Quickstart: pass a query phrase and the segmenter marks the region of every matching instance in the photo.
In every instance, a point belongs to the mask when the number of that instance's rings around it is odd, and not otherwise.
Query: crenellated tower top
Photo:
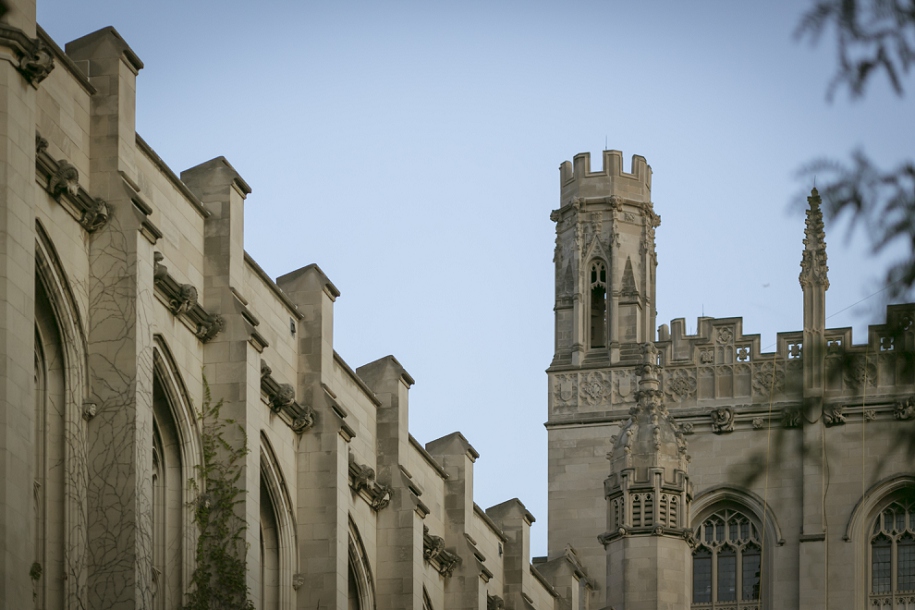
[[[615,197],[645,203],[651,202],[651,181],[652,171],[645,158],[639,155],[633,155],[631,165],[631,173],[623,172],[623,152],[616,150],[604,150],[603,155],[603,168],[599,171],[591,171],[591,153],[581,153],[575,156],[572,163],[564,161],[560,166],[561,206],[567,206],[577,199],[587,199],[595,197]]]

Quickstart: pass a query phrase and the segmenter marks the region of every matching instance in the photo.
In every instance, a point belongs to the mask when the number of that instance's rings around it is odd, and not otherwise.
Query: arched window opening
[[[901,594],[910,598],[915,590],[915,493],[909,490],[906,495],[897,499],[884,508],[877,516],[871,529],[869,542],[870,562],[870,605],[894,607],[902,600],[896,598]]]
[[[756,524],[740,511],[725,508],[711,515],[703,521],[696,531],[697,546],[693,554],[693,593],[692,608],[713,609],[732,608],[735,602],[758,602],[760,598],[761,568],[761,542]],[[741,608],[758,608],[757,604],[747,605],[741,604]]]
[[[350,525],[348,575],[348,610],[374,610],[375,606],[374,599],[374,589],[373,580],[366,553],[357,529],[351,520]]]
[[[183,581],[183,524],[185,505],[184,475],[178,429],[168,397],[157,374],[153,375],[153,385],[152,511],[151,517],[153,608],[159,610],[182,607],[184,586]]]
[[[279,608],[279,574],[280,556],[278,528],[274,504],[267,486],[262,474],[260,489],[260,523],[261,545],[261,602],[259,607],[264,610]]]
[[[590,344],[592,348],[601,348],[607,346],[607,274],[606,265],[601,261],[595,261],[591,263],[590,274]]]
[[[67,392],[67,366],[64,341],[59,318],[40,275],[35,276],[35,355],[33,416],[34,420],[34,441],[32,458],[34,462],[33,497],[33,529],[30,533],[33,540],[34,560],[41,568],[42,577],[32,582],[34,607],[39,608],[63,607],[65,603],[65,582],[56,575],[66,574],[67,566],[65,559],[68,533],[63,519],[53,517],[68,500],[66,467],[68,452],[74,451],[72,438],[68,443],[66,432],[68,405],[73,403]]]

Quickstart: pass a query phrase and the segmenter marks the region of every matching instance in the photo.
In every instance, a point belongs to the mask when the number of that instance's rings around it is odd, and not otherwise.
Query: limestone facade
[[[688,335],[682,318],[655,330],[655,231],[661,223],[651,200],[651,169],[641,156],[626,173],[619,151],[605,151],[602,170],[592,171],[587,153],[561,165],[556,247],[555,353],[549,376],[549,556],[529,560],[532,515],[517,498],[483,510],[473,499],[474,447],[458,432],[422,445],[407,430],[411,376],[392,355],[355,368],[333,350],[334,301],[341,293],[316,264],[307,265],[273,280],[244,250],[244,209],[251,187],[222,156],[176,174],[135,131],[136,79],[144,64],[112,27],[59,46],[36,25],[34,0],[9,0],[0,28],[0,564],[0,608],[177,610],[187,604],[202,542],[198,516],[216,492],[205,487],[202,471],[225,454],[209,455],[204,406],[220,403],[227,449],[247,448],[237,465],[239,539],[225,541],[245,560],[244,585],[257,609],[562,610],[676,608],[755,610],[762,608],[915,608],[915,474],[909,450],[915,411],[915,307],[894,305],[861,345],[852,344],[851,330],[825,328],[826,248],[818,195],[812,192],[802,251],[803,330],[779,334],[776,352],[762,353],[758,336],[743,334],[740,318],[700,319],[697,334]]]
[[[915,463],[913,459],[915,305],[889,306],[885,323],[870,327],[865,343],[854,345],[850,328],[825,328],[825,298],[828,287],[825,234],[818,192],[810,193],[805,229],[797,229],[801,266],[798,306],[804,309],[804,329],[778,334],[776,352],[762,352],[758,335],[744,335],[741,318],[699,318],[696,334],[688,335],[683,318],[661,326],[654,336],[654,232],[661,222],[651,201],[651,170],[643,157],[633,156],[630,174],[623,171],[620,151],[604,151],[603,169],[592,170],[590,155],[582,153],[560,167],[561,200],[552,217],[556,224],[555,356],[549,369],[549,556],[554,559],[571,547],[589,580],[590,606],[635,609],[915,608]],[[638,344],[646,342],[652,355],[646,362]]]
[[[178,609],[187,603],[202,540],[196,514],[217,496],[200,469],[245,446],[238,468],[236,516],[240,538],[221,541],[246,560],[245,584],[256,609],[440,609],[555,608],[564,591],[577,591],[575,573],[560,574],[549,581],[529,563],[529,529],[534,518],[517,499],[483,510],[472,498],[475,449],[459,432],[421,446],[407,430],[410,376],[392,355],[356,368],[334,351],[333,316],[338,290],[317,265],[307,265],[273,281],[244,250],[244,205],[251,188],[225,158],[216,158],[176,174],[135,131],[136,79],[144,64],[112,27],[59,46],[36,25],[34,1],[12,0],[0,29],[0,351],[0,608]],[[225,444],[210,459],[202,408],[220,402]]]

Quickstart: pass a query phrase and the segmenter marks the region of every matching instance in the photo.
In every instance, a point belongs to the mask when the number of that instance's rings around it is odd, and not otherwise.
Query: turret
[[[638,360],[638,344],[654,339],[655,315],[655,270],[657,263],[654,239],[655,228],[661,223],[651,201],[651,169],[644,157],[633,155],[630,174],[623,171],[621,151],[603,151],[603,170],[591,172],[590,153],[575,155],[573,163],[563,162],[560,168],[560,207],[550,216],[557,224],[556,252],[555,353],[553,365],[585,365],[632,364]]]
[[[643,361],[639,368],[640,379],[636,405],[631,409],[629,418],[617,437],[612,438],[611,472],[604,485],[607,508],[608,531],[599,537],[607,551],[607,603],[609,607],[643,610],[686,608],[689,604],[691,557],[689,519],[691,495],[688,473],[687,444],[679,426],[664,405],[659,378],[658,351],[652,343],[642,345]],[[638,586],[638,592],[628,590],[634,586]]]

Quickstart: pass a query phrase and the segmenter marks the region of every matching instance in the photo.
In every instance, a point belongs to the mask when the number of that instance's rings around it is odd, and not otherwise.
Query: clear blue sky
[[[658,324],[683,316],[694,330],[697,316],[744,316],[744,331],[762,334],[763,347],[775,343],[775,332],[801,329],[801,296],[798,279],[804,217],[797,197],[812,185],[796,175],[803,165],[825,155],[843,158],[859,146],[887,165],[904,159],[915,137],[911,98],[898,99],[881,80],[872,85],[864,102],[850,102],[844,92],[827,104],[825,92],[836,62],[832,38],[814,48],[791,37],[805,2],[377,2],[103,1],[39,0],[38,20],[59,44],[112,24],[147,65],[138,78],[137,130],[176,172],[224,154],[254,189],[246,204],[246,248],[272,277],[316,261],[343,292],[335,307],[335,348],[354,367],[393,353],[417,380],[410,397],[411,431],[423,444],[459,428],[481,454],[475,469],[477,502],[484,508],[517,495],[538,519],[532,531],[532,553],[546,554],[546,374],[552,356],[553,228],[548,215],[558,204],[558,164],[580,152],[613,148],[645,156],[654,170],[653,199],[663,222],[658,231]],[[866,323],[882,317],[879,297],[832,315],[880,289],[884,264],[869,257],[863,239],[848,240],[844,228],[826,224],[831,286],[826,298],[830,327],[855,326],[856,342],[863,342]]]

